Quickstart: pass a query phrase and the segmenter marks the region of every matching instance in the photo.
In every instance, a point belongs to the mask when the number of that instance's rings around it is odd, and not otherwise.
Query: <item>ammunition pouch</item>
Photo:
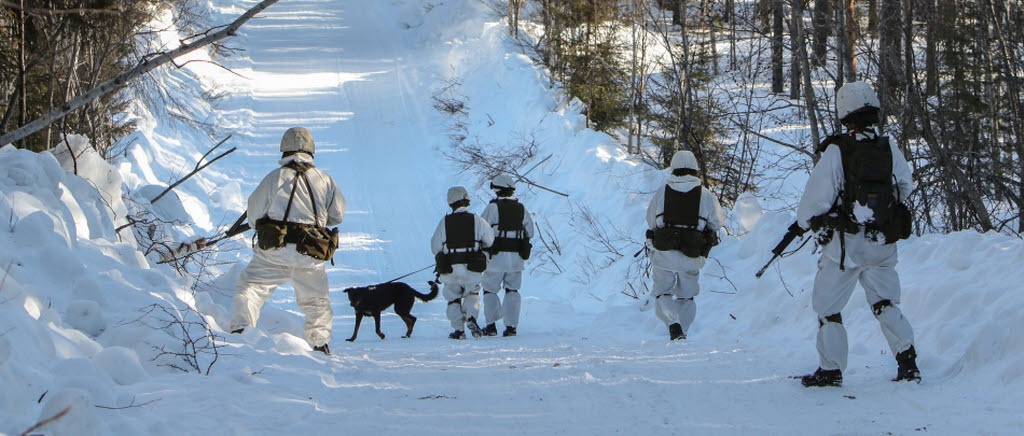
[[[501,252],[513,252],[518,253],[523,260],[529,259],[532,249],[532,243],[526,238],[495,237],[492,245],[488,248],[488,252],[493,256]]]
[[[334,254],[338,247],[338,236],[339,232],[337,228],[329,228],[297,224],[291,230],[298,234],[296,245],[296,250],[300,253],[322,261],[332,260]]]
[[[331,260],[338,247],[338,236],[339,232],[337,228],[327,228],[304,224],[273,220],[267,217],[263,217],[256,221],[256,233],[258,247],[263,250],[268,250],[280,248],[290,243],[296,244],[296,250],[301,254],[309,256],[319,260]]]
[[[255,230],[258,247],[263,250],[269,250],[284,247],[287,243],[285,239],[288,233],[289,223],[282,221],[271,220],[267,216],[257,220],[255,224]]]
[[[912,233],[913,219],[912,213],[908,207],[900,202],[894,205],[891,218],[889,220],[880,231],[884,235],[886,244],[891,244],[901,240],[908,239]]]
[[[867,230],[882,234],[885,239],[885,243],[889,244],[909,238],[912,233],[913,216],[909,208],[900,202],[893,206],[892,215],[886,223],[879,225],[872,223],[861,225],[846,217],[841,213],[831,212],[813,217],[809,220],[812,231],[826,230],[822,233],[831,233],[828,231],[838,231],[850,234],[856,234],[863,225]]]
[[[435,254],[435,267],[438,274],[450,274],[454,272],[453,266],[457,264],[464,264],[470,272],[482,273],[486,270],[487,262],[487,257],[483,251],[472,251],[445,253],[443,251]]]
[[[670,227],[659,227],[652,230],[648,230],[647,235],[655,249],[661,251],[679,251],[689,257],[707,257],[712,247],[718,244],[718,238],[716,233],[712,231],[699,231],[692,228]]]

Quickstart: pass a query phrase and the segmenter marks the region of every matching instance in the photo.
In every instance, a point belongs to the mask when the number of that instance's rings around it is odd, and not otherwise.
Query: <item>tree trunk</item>
[[[935,29],[939,18],[937,13],[936,0],[923,0],[926,6],[926,37],[925,60],[926,83],[925,96],[934,96],[938,91],[938,68],[936,39],[937,37]]]
[[[827,55],[827,45],[829,36],[833,33],[833,0],[815,0],[814,7],[813,23],[814,29],[813,62],[815,66],[819,66],[824,65]]]
[[[790,0],[790,2],[794,17],[801,17],[801,19],[794,19],[791,31],[794,50],[794,58],[798,59],[802,71],[804,96],[810,126],[812,141],[809,148],[815,149],[820,142],[820,138],[818,128],[816,97],[812,86],[810,64],[803,27],[801,0]]]
[[[772,92],[776,94],[782,94],[784,90],[783,53],[783,0],[773,0],[773,15],[772,58]]]
[[[27,73],[26,68],[26,44],[27,40],[26,31],[25,3],[24,0],[20,0],[19,19],[18,25],[20,41],[19,42],[18,67],[19,99],[19,128],[23,127],[27,122],[27,86],[26,77]],[[26,142],[21,136],[19,146],[21,148],[25,148]],[[9,143],[16,142],[15,141],[0,141],[0,146]]]
[[[887,117],[892,114],[897,106],[896,94],[901,86],[904,71],[901,64],[901,55],[902,13],[901,0],[881,0],[881,20],[879,24],[879,50],[878,54],[879,62],[878,92],[881,105],[879,131],[884,132],[887,122]]]
[[[856,26],[853,13],[854,9],[854,0],[840,0],[839,10],[841,26],[837,26],[838,36],[839,57],[842,68],[842,78],[844,82],[853,82],[857,80],[857,76],[856,61],[854,53],[854,48],[856,40]],[[838,87],[843,83],[837,83]]]
[[[791,56],[790,99],[797,100],[802,96],[800,90],[801,78],[801,65],[797,50],[798,39],[802,29],[802,9],[798,7],[791,7],[790,37],[791,43]],[[791,0],[790,5],[794,4]]]
[[[0,146],[21,140],[38,131],[69,113],[86,105],[100,97],[123,87],[130,81],[163,65],[182,55],[230,36],[235,36],[238,29],[253,16],[280,0],[265,0],[250,9],[229,25],[216,32],[189,43],[184,44],[171,51],[151,57],[130,70],[106,82],[67,102],[43,116],[23,125],[18,129],[0,136]]]
[[[879,20],[878,0],[868,0],[868,32],[873,33],[878,30]],[[881,0],[884,2],[887,0]],[[884,16],[884,11],[882,13]]]

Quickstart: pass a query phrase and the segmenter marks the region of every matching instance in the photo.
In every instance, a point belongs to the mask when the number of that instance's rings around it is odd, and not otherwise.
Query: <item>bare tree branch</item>
[[[184,44],[169,52],[159,53],[147,56],[145,60],[135,67],[94,88],[54,109],[45,115],[36,119],[9,133],[0,135],[0,145],[10,144],[20,140],[40,130],[71,112],[84,106],[97,98],[122,88],[130,81],[167,63],[178,57],[230,36],[235,36],[238,29],[254,16],[280,0],[264,0],[243,14],[233,22],[217,32],[205,36],[193,42]]]

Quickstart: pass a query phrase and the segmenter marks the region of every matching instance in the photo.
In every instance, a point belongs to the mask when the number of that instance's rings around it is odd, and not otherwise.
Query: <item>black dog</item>
[[[354,331],[352,337],[346,340],[350,342],[356,339],[363,316],[373,316],[375,321],[376,333],[382,340],[386,337],[380,330],[380,320],[381,312],[393,304],[395,308],[395,313],[403,320],[407,327],[405,338],[410,337],[417,318],[410,313],[416,298],[426,302],[430,301],[438,295],[438,288],[436,282],[428,282],[431,290],[429,294],[422,294],[403,282],[393,282],[373,286],[349,288],[343,291],[348,294],[351,306],[355,309],[356,318]]]

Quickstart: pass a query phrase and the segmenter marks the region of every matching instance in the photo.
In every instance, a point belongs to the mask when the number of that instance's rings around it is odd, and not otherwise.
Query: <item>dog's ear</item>
[[[348,293],[350,291],[354,289],[352,288],[348,288],[343,291],[344,293]]]

